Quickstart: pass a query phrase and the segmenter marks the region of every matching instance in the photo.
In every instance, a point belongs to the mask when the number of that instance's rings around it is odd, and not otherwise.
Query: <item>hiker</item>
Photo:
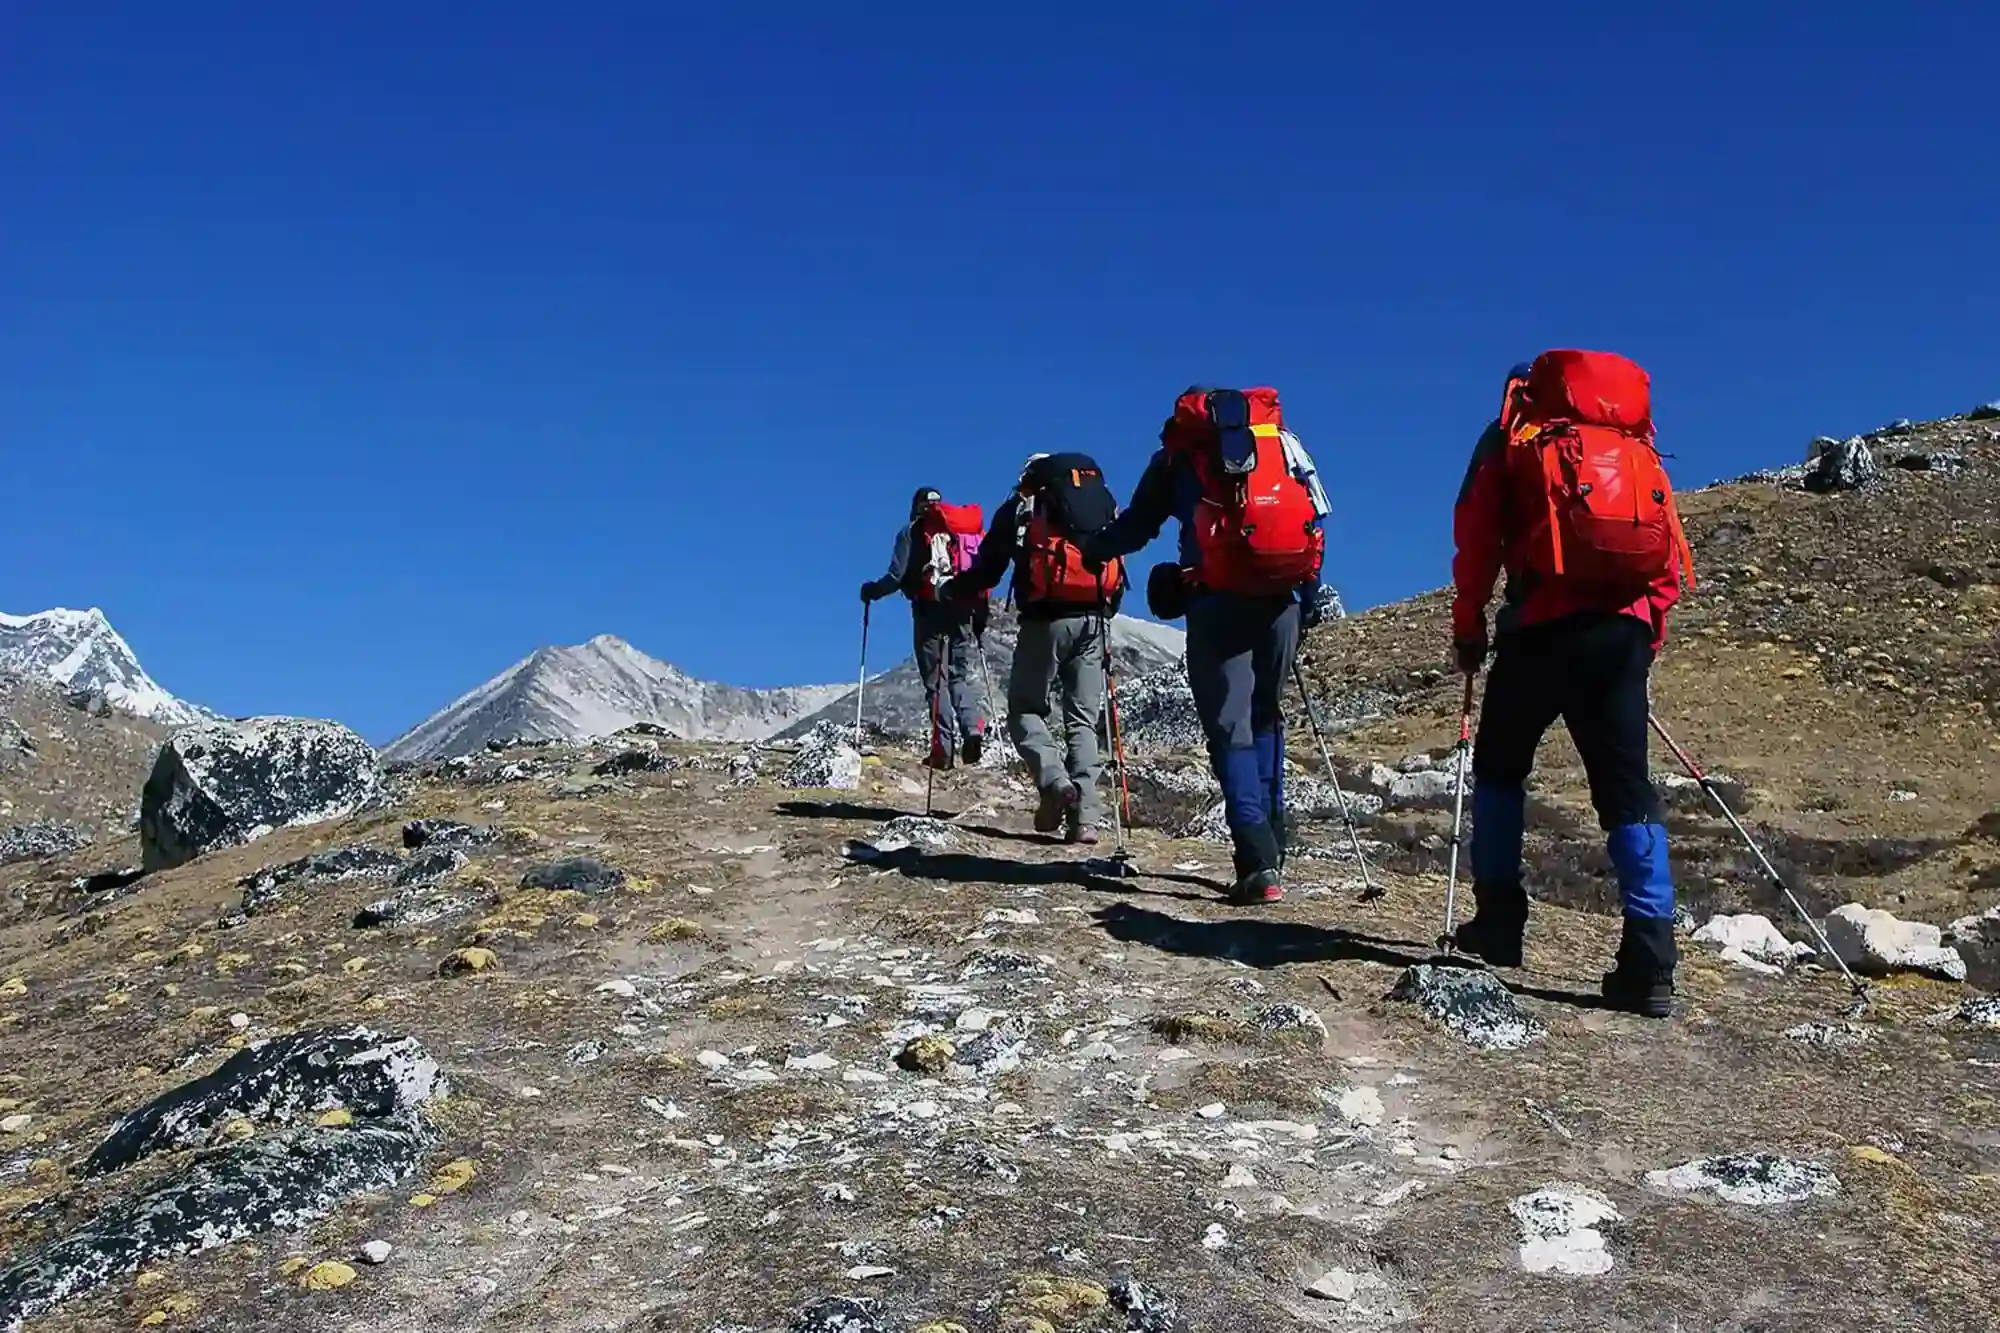
[[[1037,454],[1029,457],[1013,493],[994,510],[994,521],[971,568],[941,590],[946,601],[967,600],[990,591],[1012,569],[1012,597],[1019,612],[1019,631],[1007,692],[1008,733],[1040,791],[1033,827],[1043,833],[1062,831],[1066,843],[1091,845],[1099,841],[1095,828],[1100,816],[1098,729],[1105,705],[1108,616],[1115,615],[1124,590],[1122,561],[1097,570],[1086,566],[1076,540],[1109,524],[1117,507],[1097,464],[1085,454]],[[1059,705],[1062,740],[1051,725]]]
[[[1654,439],[1647,374],[1623,356],[1554,350],[1508,373],[1500,415],[1480,436],[1456,503],[1452,630],[1458,667],[1475,677],[1488,654],[1487,606],[1501,571],[1507,575],[1474,751],[1472,859],[1476,913],[1455,935],[1458,947],[1497,966],[1520,966],[1529,902],[1521,879],[1526,783],[1544,731],[1561,716],[1582,759],[1622,899],[1623,931],[1613,970],[1603,977],[1602,994],[1616,1008],[1657,1017],[1669,1016],[1676,962],[1675,904],[1662,807],[1648,765],[1648,676],[1691,562]]]
[[[1170,517],[1180,520],[1179,569],[1155,570],[1149,581],[1149,603],[1162,610],[1186,609],[1188,677],[1215,774],[1222,788],[1234,850],[1233,902],[1250,905],[1281,900],[1286,825],[1283,784],[1285,739],[1280,699],[1303,630],[1317,621],[1326,498],[1312,460],[1296,437],[1284,430],[1277,392],[1269,388],[1237,390],[1194,387],[1181,395],[1127,509],[1102,531],[1080,543],[1087,560],[1104,561],[1134,553],[1156,537]]]
[[[931,746],[925,764],[934,769],[951,769],[955,755],[971,766],[981,761],[986,724],[972,686],[973,655],[986,626],[987,608],[983,597],[972,606],[943,601],[938,591],[954,575],[969,568],[979,548],[984,516],[978,506],[950,506],[934,488],[919,488],[912,497],[909,521],[897,534],[889,567],[882,577],[861,585],[861,599],[867,604],[901,591],[911,602],[916,663],[923,680],[931,722]]]

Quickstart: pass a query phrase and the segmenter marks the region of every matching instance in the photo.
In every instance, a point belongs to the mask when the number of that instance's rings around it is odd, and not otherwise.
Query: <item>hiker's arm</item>
[[[1467,470],[1454,511],[1455,556],[1452,564],[1455,595],[1452,611],[1453,639],[1462,643],[1483,641],[1486,636],[1486,610],[1503,566],[1501,456],[1507,442],[1496,421],[1482,435]]]
[[[1653,651],[1657,655],[1666,641],[1668,615],[1682,595],[1682,573],[1680,555],[1675,553],[1672,572],[1656,582],[1647,592],[1647,601],[1653,633]]]
[[[1130,503],[1110,524],[1085,538],[1079,545],[1087,560],[1100,564],[1135,553],[1157,537],[1171,515],[1174,496],[1172,464],[1162,449],[1154,454],[1133,493]]]
[[[908,570],[911,551],[911,529],[906,525],[898,534],[888,569],[884,576],[863,585],[863,597],[867,600],[876,600],[890,595],[900,590]]]

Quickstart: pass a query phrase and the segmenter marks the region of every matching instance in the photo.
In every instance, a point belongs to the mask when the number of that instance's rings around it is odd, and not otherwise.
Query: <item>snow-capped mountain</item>
[[[838,685],[751,689],[699,680],[617,638],[603,634],[582,645],[544,647],[397,738],[382,753],[390,760],[423,760],[473,752],[490,740],[547,739],[574,741],[608,734],[639,721],[657,724],[686,739],[740,741],[766,739],[853,687]]]
[[[1121,686],[1179,663],[1186,653],[1186,635],[1179,628],[1122,614],[1111,620],[1113,670]],[[923,686],[913,656],[869,680],[863,697],[864,721],[892,735],[922,735],[930,724]],[[996,721],[1006,713],[1005,695],[1018,635],[1018,622],[1012,609],[996,606],[984,642],[984,663],[975,671],[975,688],[982,692]],[[834,720],[851,727],[855,718],[855,691],[852,685],[841,688],[825,707],[793,723],[778,734],[788,737],[802,735],[820,720]]]
[[[97,608],[79,611],[58,608],[21,617],[0,613],[0,670],[52,681],[70,695],[98,695],[113,709],[169,726],[181,726],[215,718],[213,713],[179,699],[161,688],[144,670],[130,647]]]

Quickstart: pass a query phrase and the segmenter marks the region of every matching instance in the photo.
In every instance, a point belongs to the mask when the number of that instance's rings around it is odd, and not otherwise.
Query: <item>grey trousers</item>
[[[1045,790],[1068,779],[1080,793],[1079,814],[1086,826],[1100,818],[1098,729],[1104,706],[1103,648],[1096,617],[1088,615],[1049,621],[1022,619],[1008,687],[1008,732],[1038,787]],[[1052,723],[1058,706],[1068,752],[1057,738]]]
[[[973,680],[975,645],[971,632],[972,612],[934,603],[912,602],[916,662],[924,682],[927,706],[936,716],[940,738],[948,749],[956,750],[967,737],[983,729],[984,722]]]

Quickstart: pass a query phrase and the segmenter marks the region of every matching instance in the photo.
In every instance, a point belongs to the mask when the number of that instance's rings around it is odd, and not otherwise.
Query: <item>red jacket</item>
[[[1545,504],[1544,494],[1510,496],[1502,458],[1508,440],[1497,419],[1483,434],[1476,448],[1454,510],[1455,551],[1453,570],[1455,593],[1452,614],[1454,640],[1475,641],[1485,637],[1485,610],[1502,570],[1508,573],[1507,599],[1500,616],[1499,632],[1589,612],[1613,612],[1633,616],[1651,627],[1655,652],[1665,643],[1667,615],[1681,595],[1681,572],[1677,555],[1672,573],[1656,583],[1645,595],[1628,603],[1610,602],[1557,580],[1538,582],[1524,570],[1524,562],[1509,552],[1508,511]]]

